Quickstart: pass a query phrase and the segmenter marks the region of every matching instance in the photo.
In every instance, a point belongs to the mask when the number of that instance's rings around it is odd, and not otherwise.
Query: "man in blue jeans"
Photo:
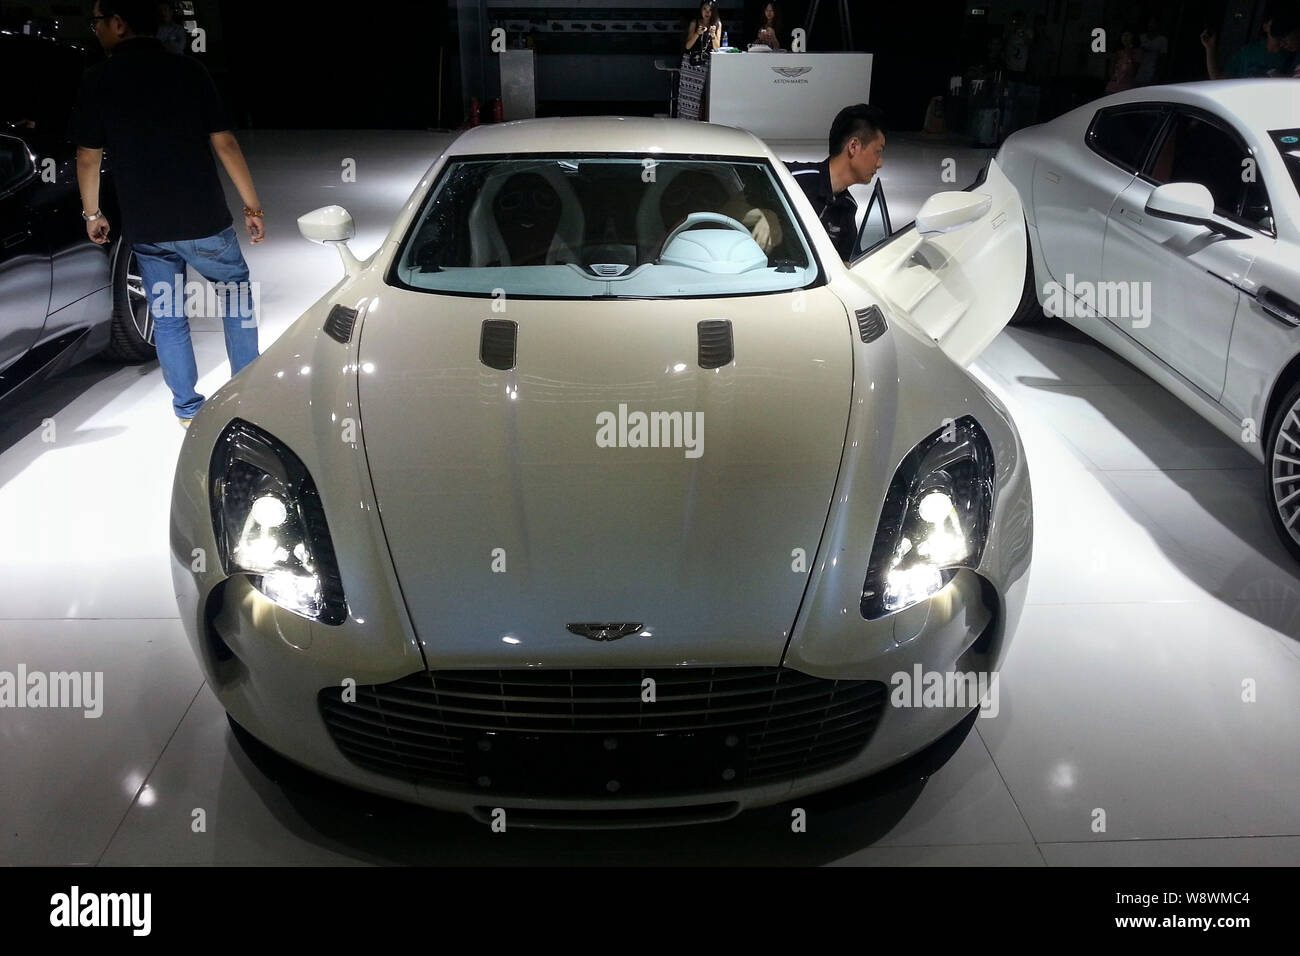
[[[217,287],[232,377],[259,355],[249,276],[213,159],[215,151],[244,202],[245,225],[254,244],[265,239],[263,214],[248,168],[211,78],[197,59],[168,53],[157,39],[158,9],[154,0],[98,0],[93,7],[92,30],[110,58],[86,72],[68,133],[77,146],[77,170],[88,236],[99,245],[109,242],[110,224],[99,208],[100,171],[105,147],[109,152],[127,237],[136,255],[154,319],[154,339],[165,382],[172,391],[174,412],[186,427],[205,399],[195,391],[198,375],[184,305],[186,264]]]

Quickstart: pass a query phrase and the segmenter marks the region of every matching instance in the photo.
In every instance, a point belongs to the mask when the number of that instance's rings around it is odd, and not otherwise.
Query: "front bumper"
[[[187,622],[187,631],[213,691],[235,721],[276,752],[324,776],[364,790],[491,822],[502,810],[512,826],[561,827],[631,827],[708,822],[840,785],[881,770],[928,746],[959,723],[974,705],[915,708],[890,704],[890,678],[898,672],[980,670],[998,653],[995,639],[1003,616],[993,589],[972,572],[963,572],[927,605],[923,630],[878,662],[871,673],[844,680],[817,680],[785,668],[784,675],[810,682],[804,700],[837,683],[841,686],[822,713],[804,715],[825,725],[833,745],[835,732],[865,721],[856,740],[829,755],[836,759],[804,761],[788,775],[753,772],[763,762],[760,745],[741,727],[739,746],[748,752],[737,766],[724,766],[699,753],[701,745],[726,744],[725,720],[710,727],[706,716],[694,721],[705,728],[681,753],[674,750],[672,726],[666,744],[644,759],[665,759],[664,782],[687,781],[668,792],[654,792],[651,768],[640,767],[640,781],[613,792],[590,761],[578,760],[581,780],[558,780],[580,751],[565,750],[565,760],[551,761],[541,749],[528,760],[535,779],[548,772],[546,783],[530,788],[515,781],[484,780],[484,755],[474,748],[459,770],[462,779],[426,772],[401,756],[421,751],[396,745],[364,764],[340,750],[338,725],[324,718],[322,701],[354,692],[354,700],[374,705],[372,688],[408,684],[413,674],[404,655],[388,655],[385,661],[365,649],[356,621],[325,629],[276,606],[238,575],[201,597],[188,566],[173,565],[179,593],[204,611]],[[464,751],[486,738],[507,744],[515,755],[525,752],[538,735],[504,728],[499,701],[483,700],[482,712],[454,714]],[[610,737],[626,748],[638,735],[627,719],[615,731],[592,736],[591,755]],[[712,783],[677,772],[684,761],[701,773],[719,771]],[[385,721],[397,728],[400,715],[378,716],[370,730],[383,737]],[[922,618],[900,619],[897,615],[883,626],[913,628]],[[815,739],[794,742],[805,755],[820,746]],[[720,776],[728,768],[738,771],[732,782]],[[782,740],[770,752],[780,756]]]

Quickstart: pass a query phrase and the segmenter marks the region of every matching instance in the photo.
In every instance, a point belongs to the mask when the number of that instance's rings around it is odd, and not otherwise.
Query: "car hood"
[[[360,328],[358,386],[361,435],[382,523],[407,609],[431,667],[779,665],[826,523],[845,441],[853,377],[851,327],[842,303],[829,291],[716,299],[599,301],[507,300],[444,296],[387,288],[368,307]],[[719,318],[730,320],[735,359],[721,368],[702,368],[698,324]],[[484,320],[516,323],[515,367],[501,371],[491,337],[484,342]],[[639,624],[626,636],[574,633],[569,624]],[[649,424],[641,447],[640,414]]]

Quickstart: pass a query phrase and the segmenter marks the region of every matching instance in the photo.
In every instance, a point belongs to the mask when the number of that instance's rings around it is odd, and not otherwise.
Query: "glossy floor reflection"
[[[192,659],[177,619],[167,562],[167,505],[180,435],[156,364],[129,369],[93,361],[36,390],[0,420],[0,669],[102,671],[106,709],[99,719],[66,710],[0,710],[0,864],[744,863],[874,865],[1296,864],[1300,858],[1300,595],[1296,566],[1276,541],[1260,500],[1263,476],[1252,460],[1136,370],[1060,322],[1001,334],[975,371],[1014,411],[1031,461],[1037,522],[1029,605],[1002,672],[999,716],[973,720],[945,744],[944,759],[808,801],[809,832],[791,834],[789,807],[776,807],[721,824],[664,831],[494,834],[479,824],[327,785],[238,742]],[[244,250],[262,290],[261,336],[268,343],[339,277],[335,254],[299,239],[293,220],[304,210],[337,201],[358,221],[357,254],[376,249],[399,206],[449,137],[422,133],[257,133],[240,135],[269,215],[267,242]],[[987,154],[898,135],[889,141],[884,177],[896,226],[911,220],[927,193],[968,183]],[[199,326],[194,332],[203,390],[210,394],[227,376],[220,330]],[[819,144],[781,144],[787,159],[821,159]],[[344,161],[355,160],[356,182],[342,181]],[[941,179],[947,158],[955,161],[956,183]]]

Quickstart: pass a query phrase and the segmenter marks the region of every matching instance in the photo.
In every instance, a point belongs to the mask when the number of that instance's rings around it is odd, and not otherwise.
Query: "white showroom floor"
[[[124,368],[92,361],[50,382],[0,416],[0,669],[104,671],[106,705],[97,721],[68,710],[5,710],[0,717],[0,864],[746,863],[945,864],[1297,864],[1300,850],[1300,571],[1276,541],[1261,500],[1262,476],[1254,461],[1140,373],[1060,322],[1002,333],[974,370],[1011,407],[1028,448],[1035,495],[1036,537],[1027,608],[1001,673],[1000,714],[976,721],[947,763],[925,781],[853,792],[812,815],[809,833],[791,834],[788,811],[751,813],[723,824],[659,831],[565,833],[513,830],[503,837],[470,820],[304,784],[286,770],[251,758],[234,739],[185,642],[172,592],[167,553],[167,507],[180,439],[157,364]],[[358,219],[357,253],[375,249],[399,205],[448,137],[421,133],[257,133],[241,134],[269,218],[267,242],[244,248],[262,292],[263,345],[337,280],[336,255],[299,239],[293,219],[306,209],[339,201]],[[956,158],[959,186],[972,179],[985,154],[892,137],[883,174],[896,225],[907,222],[925,194],[941,188],[941,160]],[[194,337],[207,395],[228,373],[219,330],[200,327]],[[822,158],[814,146],[781,148],[784,158]],[[348,158],[356,160],[356,183],[343,183],[339,172]],[[1256,701],[1242,702],[1242,682],[1257,685]]]

